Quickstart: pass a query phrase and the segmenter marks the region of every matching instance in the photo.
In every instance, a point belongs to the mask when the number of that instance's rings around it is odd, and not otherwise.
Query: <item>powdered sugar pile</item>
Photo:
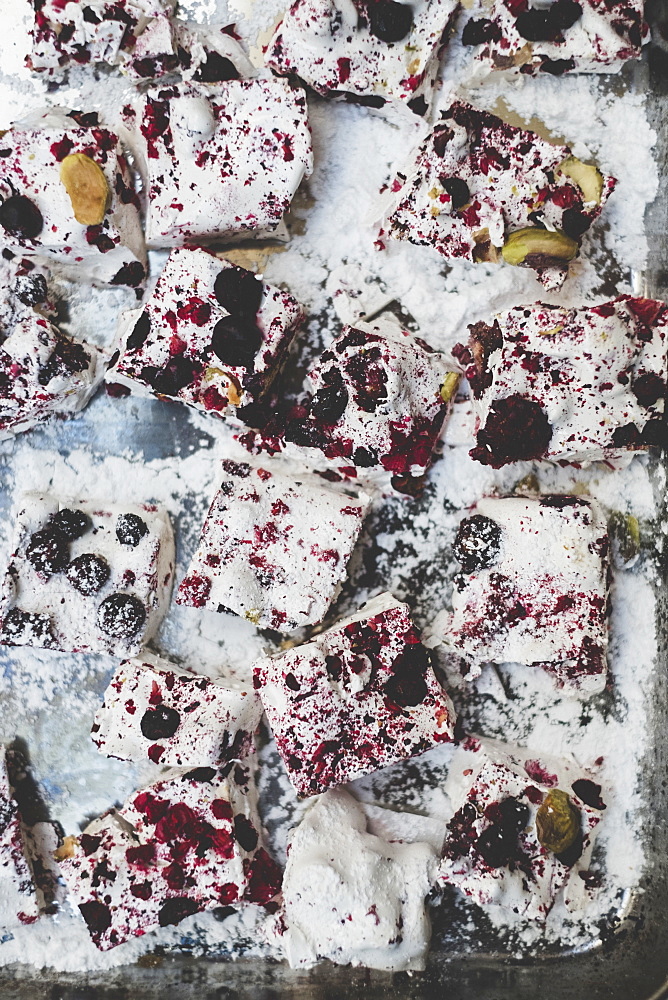
[[[424,123],[407,113],[388,112],[384,117],[368,109],[309,98],[316,169],[291,210],[291,243],[264,257],[266,280],[288,288],[308,310],[299,364],[305,364],[341,331],[332,303],[341,277],[356,272],[363,292],[365,277],[400,304],[432,347],[445,350],[466,337],[466,326],[501,309],[540,298],[568,305],[604,300],[616,292],[642,290],[639,273],[648,254],[642,216],[658,185],[643,95],[616,81],[578,77],[478,81],[468,53],[455,41],[446,65],[439,106],[446,107],[454,94],[509,119],[515,114],[619,178],[602,218],[585,238],[583,249],[560,295],[546,295],[531,272],[513,267],[445,263],[431,250],[402,243],[380,253],[374,247],[378,191],[419,138]],[[463,509],[490,492],[504,493],[535,471],[541,492],[586,492],[609,512],[631,513],[639,519],[646,550],[632,568],[614,570],[610,661],[613,689],[586,703],[557,692],[548,674],[526,667],[485,668],[480,679],[468,683],[445,656],[440,663],[467,730],[557,753],[570,753],[583,766],[603,756],[600,777],[609,798],[594,865],[603,871],[603,887],[587,898],[577,920],[557,906],[549,917],[546,939],[563,947],[587,947],[598,941],[607,917],[626,908],[644,866],[637,770],[647,747],[646,727],[656,650],[653,551],[664,470],[643,457],[615,470],[599,465],[585,471],[518,464],[496,472],[470,461],[466,401],[459,401],[423,499],[376,500],[351,567],[351,576],[328,621],[358,608],[365,599],[387,589],[414,607],[416,621],[423,629],[449,602],[453,537]],[[0,482],[4,488],[0,538],[0,563],[11,549],[12,495],[28,489],[126,503],[154,502],[167,508],[176,523],[178,582],[183,577],[208,506],[219,483],[221,459],[248,457],[221,422],[162,401],[100,396],[72,423],[56,423],[0,446]],[[158,772],[152,765],[142,769],[99,756],[89,739],[90,724],[115,663],[110,657],[61,654],[25,648],[1,653],[2,740],[24,738],[50,814],[72,833]],[[67,970],[101,968],[132,961],[158,945],[214,953],[261,953],[261,913],[251,907],[220,922],[209,913],[99,956],[69,904],[56,918],[47,918],[0,944],[0,963],[22,960]],[[173,605],[154,644],[160,653],[205,674],[247,678],[251,662],[276,640],[242,619]],[[0,26],[4,42],[0,127],[47,102],[100,111],[110,123],[131,90],[126,80],[77,71],[53,94],[22,69],[21,3],[3,4]],[[442,786],[453,751],[446,746],[353,783],[354,794],[446,822],[452,810]],[[136,303],[132,292],[60,286],[68,301],[67,331],[109,347],[119,311]],[[262,805],[276,859],[283,860],[287,831],[299,806],[270,742],[260,753]],[[282,13],[282,0],[257,0],[242,12],[241,34],[254,45]],[[464,930],[480,918],[475,905],[442,901],[448,947],[462,947]],[[536,923],[496,927],[509,948],[527,949],[541,937]],[[228,21],[225,5],[210,1],[185,5],[199,20]],[[152,254],[152,273],[158,274],[165,254]]]

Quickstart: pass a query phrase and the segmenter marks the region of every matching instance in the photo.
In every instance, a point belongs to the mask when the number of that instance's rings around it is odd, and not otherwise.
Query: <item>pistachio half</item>
[[[568,794],[558,789],[552,789],[547,795],[537,811],[536,818],[536,824],[538,840],[546,849],[556,854],[560,854],[572,846],[581,831],[581,818],[579,812],[572,802]]]
[[[60,167],[60,178],[70,198],[75,219],[84,226],[102,224],[110,199],[110,190],[105,174],[96,162],[82,152],[65,156]]]
[[[449,403],[454,396],[458,386],[460,378],[459,374],[455,372],[449,372],[445,377],[445,378],[440,391],[440,395],[444,402]]]
[[[504,260],[511,265],[518,266],[540,267],[561,266],[574,258],[578,251],[578,244],[564,233],[560,231],[551,231],[538,227],[526,227],[509,234],[501,252]]]
[[[596,166],[585,163],[573,156],[569,156],[558,166],[557,171],[564,174],[580,188],[585,203],[600,204],[603,190],[603,176]]]

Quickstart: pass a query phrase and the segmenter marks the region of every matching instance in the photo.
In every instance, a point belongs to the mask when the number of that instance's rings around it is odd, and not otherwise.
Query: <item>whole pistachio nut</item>
[[[70,198],[75,219],[83,225],[99,225],[103,220],[110,201],[110,189],[104,173],[101,168],[93,159],[82,153],[76,153],[65,156],[60,167],[60,178]]]
[[[540,806],[536,815],[536,824],[538,841],[547,849],[555,854],[560,854],[568,849],[574,843],[581,831],[581,818],[579,812],[572,802],[568,794],[558,789],[552,789],[547,795]]]
[[[551,231],[538,227],[526,227],[509,234],[501,251],[504,261],[515,266],[544,267],[565,265],[577,255],[579,245],[562,231]]]

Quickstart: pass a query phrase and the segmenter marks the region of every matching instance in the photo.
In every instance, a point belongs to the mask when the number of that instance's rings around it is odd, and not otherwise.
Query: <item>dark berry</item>
[[[462,36],[462,43],[467,46],[479,45],[495,39],[498,35],[498,31],[494,23],[487,18],[469,20],[465,25]]]
[[[424,117],[428,109],[428,105],[424,97],[420,96],[414,98],[408,102],[408,106],[412,113],[420,117]]]
[[[116,537],[121,544],[132,547],[136,547],[149,530],[145,521],[140,517],[133,513],[126,513],[118,516],[116,524]]]
[[[572,239],[578,241],[591,225],[591,219],[583,212],[576,208],[567,208],[562,215],[561,227],[564,233]]]
[[[549,18],[555,28],[559,31],[565,31],[574,25],[582,16],[583,12],[581,4],[575,0],[557,0],[549,10]]]
[[[650,407],[666,396],[666,382],[657,373],[645,372],[632,380],[632,391],[641,406],[646,407]]]
[[[29,198],[19,195],[13,195],[0,204],[0,224],[6,232],[13,236],[33,239],[37,237],[43,228],[43,218],[39,209]]]
[[[541,71],[554,76],[560,76],[574,69],[575,67],[575,63],[573,59],[564,60],[544,60],[540,67]]]
[[[425,675],[430,667],[430,654],[420,642],[407,647],[394,661],[391,666],[392,674],[384,686],[385,693],[390,700],[401,707],[409,707],[419,705],[429,694],[425,679]]]
[[[378,459],[377,455],[372,449],[368,449],[360,446],[353,452],[353,462],[357,467],[366,468],[370,468],[378,464]]]
[[[154,391],[161,395],[177,395],[180,390],[195,380],[200,368],[199,364],[180,354],[171,358],[163,368],[151,373],[150,383]]]
[[[519,14],[516,20],[516,27],[519,34],[528,41],[552,41],[559,33],[559,29],[554,26],[550,19],[550,13],[548,9],[531,8]]]
[[[214,292],[218,303],[231,314],[254,318],[260,306],[263,294],[263,285],[252,272],[234,267],[223,269],[218,275],[214,284]]]
[[[43,275],[22,275],[17,278],[16,294],[18,299],[26,306],[33,306],[46,301],[48,294],[46,279]]]
[[[254,367],[255,358],[263,342],[263,334],[255,324],[243,317],[231,315],[218,321],[213,331],[211,346],[212,351],[222,363],[234,367],[243,367],[249,369]]]
[[[127,350],[132,351],[140,349],[144,344],[149,336],[151,324],[149,315],[145,310],[139,317],[127,341]]]
[[[389,43],[399,42],[409,34],[413,25],[413,11],[410,5],[395,2],[395,0],[372,0],[368,8],[369,26],[371,33],[380,40]]]
[[[152,741],[171,738],[178,729],[180,722],[180,715],[175,709],[163,705],[148,709],[144,714],[140,723],[141,732],[145,738]]]
[[[94,900],[79,904],[79,908],[91,934],[95,938],[100,936],[111,926],[112,918],[110,908],[100,901]]]
[[[239,814],[234,817],[234,832],[235,838],[242,848],[249,852],[254,851],[258,844],[259,837],[257,832],[251,822],[243,814]]]
[[[117,593],[109,596],[100,604],[97,615],[98,626],[108,635],[114,638],[130,638],[138,633],[146,620],[146,611],[144,606],[138,598],[132,595]]]
[[[53,637],[50,617],[46,615],[25,612],[18,608],[13,608],[7,615],[2,624],[3,641],[11,643],[17,641],[31,644],[42,644]]]
[[[501,529],[498,523],[483,515],[477,514],[464,520],[460,524],[454,543],[454,553],[465,573],[472,573],[476,571],[493,565],[499,553],[501,544]]]
[[[72,561],[67,570],[67,577],[71,584],[81,593],[87,596],[97,593],[107,581],[110,575],[109,565],[103,557],[92,553],[84,553]]]
[[[348,404],[349,395],[340,372],[336,369],[331,369],[323,374],[323,384],[314,395],[311,403],[310,412],[315,418],[325,424],[333,424],[341,418]]]
[[[183,919],[196,913],[200,910],[201,906],[196,900],[186,897],[174,897],[167,900],[158,912],[158,921],[160,926],[165,926],[180,923]]]
[[[497,810],[502,828],[508,833],[512,832],[518,833],[525,829],[528,823],[530,814],[528,805],[512,796],[510,796],[497,804]]]
[[[466,182],[456,177],[439,177],[440,182],[451,198],[452,207],[456,210],[463,208],[470,200],[470,191]]]
[[[500,825],[492,824],[480,833],[475,845],[477,850],[486,864],[493,869],[507,866],[516,854],[516,834],[510,836]]]
[[[547,416],[539,404],[518,394],[514,394],[506,398],[494,400],[485,425],[477,434],[477,447],[471,450],[471,456],[482,464],[497,468],[511,462],[541,458],[547,450],[552,436],[552,429]]]
[[[641,439],[642,443],[647,446],[665,448],[667,444],[667,427],[665,421],[661,418],[648,421],[642,432]]]
[[[577,779],[571,786],[576,795],[587,805],[598,810],[604,810],[606,806],[601,797],[601,785],[598,784],[588,779]]]
[[[199,82],[212,83],[238,79],[240,75],[238,70],[230,60],[216,51],[212,51],[207,54],[206,61],[202,64],[194,75],[194,79]]]
[[[67,539],[72,540],[79,538],[92,527],[91,518],[81,510],[75,509],[63,508],[50,517],[49,522],[49,527]]]
[[[69,544],[67,538],[48,527],[34,533],[31,537],[26,550],[26,557],[37,573],[45,577],[49,577],[56,573],[64,571],[69,563]]]

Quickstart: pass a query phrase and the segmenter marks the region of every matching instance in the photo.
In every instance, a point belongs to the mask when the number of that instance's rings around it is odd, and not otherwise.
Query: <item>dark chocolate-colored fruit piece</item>
[[[118,516],[116,526],[116,537],[121,544],[132,547],[136,547],[149,530],[145,521],[140,517],[133,513],[126,513]]]
[[[413,13],[411,5],[394,2],[396,0],[371,0],[367,9],[369,20],[369,27],[372,34],[384,42],[393,43],[403,40],[409,33],[413,25]]]
[[[481,514],[477,514],[465,519],[460,524],[454,543],[454,553],[465,573],[471,573],[493,565],[499,553],[501,542],[501,527],[497,522]]]
[[[45,577],[49,577],[66,569],[69,562],[69,544],[66,537],[48,527],[34,533],[31,537],[26,549],[26,557],[37,573]]]
[[[438,179],[451,198],[452,207],[456,210],[463,208],[470,200],[470,191],[466,182],[459,178],[455,177],[442,177]]]
[[[43,228],[43,217],[37,206],[27,197],[20,195],[12,195],[0,204],[0,225],[8,233],[13,236],[33,239],[37,237]]]
[[[100,605],[97,616],[98,625],[108,635],[114,638],[131,638],[139,632],[146,619],[146,611],[142,602],[136,596],[120,593],[109,595]]]
[[[81,510],[75,509],[64,508],[53,514],[49,521],[49,527],[67,539],[73,540],[83,536],[93,525],[89,516]]]
[[[145,310],[139,317],[126,343],[127,350],[132,351],[140,349],[144,344],[149,336],[151,324],[149,315]]]
[[[263,285],[252,272],[231,266],[221,271],[215,279],[214,288],[214,293],[219,304],[231,314],[254,318],[260,306],[263,294]]]
[[[171,738],[176,732],[180,723],[180,715],[176,710],[164,705],[160,705],[148,709],[144,714],[140,723],[141,732],[145,738],[152,741]]]
[[[324,424],[329,425],[336,423],[343,414],[347,406],[349,399],[348,391],[344,384],[341,374],[335,367],[323,373],[323,384],[314,395],[310,407],[311,415]]]
[[[101,556],[93,553],[83,553],[72,561],[67,570],[67,577],[71,584],[81,593],[87,596],[97,593],[107,581],[110,575],[109,563]]]
[[[552,436],[552,428],[545,413],[539,404],[518,394],[514,394],[506,398],[498,399],[493,402],[484,427],[477,434],[477,447],[471,450],[470,455],[482,464],[497,468],[511,462],[541,458],[547,450]]]
[[[194,79],[199,82],[211,83],[222,82],[230,80],[238,79],[240,75],[238,70],[231,61],[216,51],[212,51],[207,54],[206,61],[202,64],[194,75]]]
[[[224,364],[234,367],[241,367],[253,369],[255,358],[263,342],[263,335],[255,324],[243,317],[236,315],[231,315],[218,321],[213,331],[211,349],[218,359]]]

